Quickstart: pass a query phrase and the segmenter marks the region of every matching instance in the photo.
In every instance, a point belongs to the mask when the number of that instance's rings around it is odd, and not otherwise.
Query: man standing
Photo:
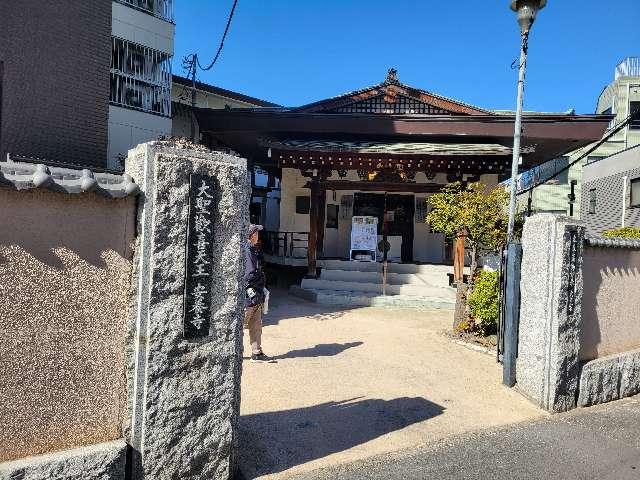
[[[262,328],[262,312],[265,299],[264,289],[265,287],[265,276],[262,268],[260,254],[258,247],[258,232],[264,228],[260,225],[250,224],[247,232],[248,240],[245,256],[245,288],[246,286],[244,328],[249,330],[249,338],[252,352],[251,360],[258,362],[269,362],[271,359],[263,353],[261,344]]]

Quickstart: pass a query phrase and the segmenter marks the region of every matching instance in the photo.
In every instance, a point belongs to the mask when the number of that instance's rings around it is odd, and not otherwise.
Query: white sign
[[[350,257],[353,259],[353,251],[366,251],[371,252],[371,261],[376,261],[377,241],[377,230],[378,218],[371,216],[353,216],[352,219]]]

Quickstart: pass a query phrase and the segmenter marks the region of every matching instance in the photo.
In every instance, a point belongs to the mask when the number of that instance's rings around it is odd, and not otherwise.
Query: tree
[[[465,235],[466,241],[471,249],[470,279],[472,285],[477,267],[477,259],[480,248],[487,248],[497,250],[506,241],[507,209],[508,194],[503,188],[497,187],[491,190],[479,182],[469,184],[465,190],[460,182],[454,182],[446,186],[439,192],[432,195],[427,199],[432,208],[426,219],[433,231],[443,233],[450,238],[454,238],[461,234]]]

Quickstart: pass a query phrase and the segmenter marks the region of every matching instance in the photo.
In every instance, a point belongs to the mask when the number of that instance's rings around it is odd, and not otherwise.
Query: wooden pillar
[[[464,264],[464,252],[465,234],[459,234],[456,239],[454,245],[454,281],[456,284],[463,282]]]
[[[320,185],[317,179],[313,178],[310,182],[310,188],[311,192],[310,199],[309,225],[308,244],[308,267],[307,278],[316,278],[317,274],[316,266],[318,239],[318,226],[320,214],[320,206],[321,194]]]
[[[319,209],[317,222],[317,257],[322,258],[324,250],[324,238],[326,218],[326,190],[322,186],[318,192],[319,200]]]

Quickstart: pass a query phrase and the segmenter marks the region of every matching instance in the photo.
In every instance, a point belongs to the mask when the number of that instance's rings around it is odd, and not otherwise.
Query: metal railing
[[[168,54],[113,36],[112,44],[110,87],[110,102],[117,105],[141,110],[165,116],[171,116],[171,58]]]
[[[640,76],[640,57],[628,57],[623,60],[616,66],[615,76],[616,81],[619,77],[628,76]]]
[[[264,231],[261,236],[262,244],[262,250],[264,254],[280,258],[303,259],[307,258],[308,236],[308,232],[288,232]]]
[[[174,23],[174,8],[173,0],[117,0],[118,2],[148,13],[159,18]]]

